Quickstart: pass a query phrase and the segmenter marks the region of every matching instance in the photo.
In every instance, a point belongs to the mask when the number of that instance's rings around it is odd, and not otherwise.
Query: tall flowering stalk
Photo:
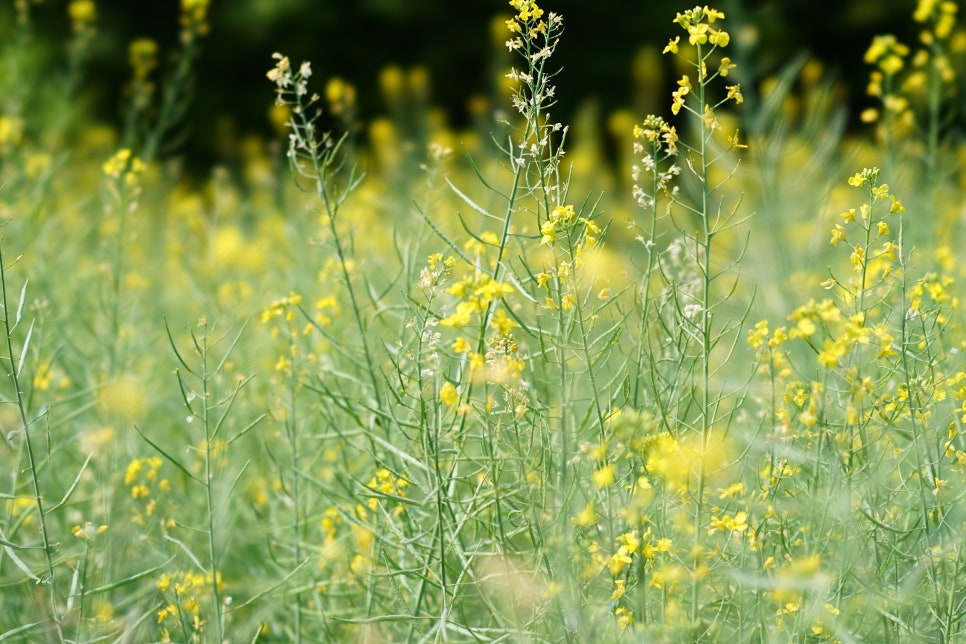
[[[683,112],[690,120],[689,135],[673,143],[681,152],[688,172],[685,178],[694,184],[693,198],[686,198],[680,193],[671,193],[673,224],[681,237],[677,245],[694,271],[694,289],[684,284],[671,286],[678,323],[669,329],[681,349],[678,365],[694,356],[698,368],[690,382],[679,393],[689,400],[680,410],[671,410],[676,433],[696,432],[700,454],[707,456],[726,433],[740,395],[736,397],[714,380],[732,353],[737,332],[744,319],[716,321],[715,315],[723,306],[728,295],[717,284],[730,274],[725,266],[734,265],[740,258],[730,258],[731,265],[719,256],[718,240],[741,221],[736,218],[737,204],[726,210],[723,198],[715,198],[722,184],[711,179],[711,170],[731,149],[739,146],[737,134],[729,137],[724,151],[716,150],[715,142],[722,129],[716,112],[727,103],[741,104],[743,100],[739,84],[726,85],[723,98],[712,98],[715,84],[725,80],[735,65],[720,52],[730,43],[730,34],[717,25],[726,16],[718,10],[700,6],[676,15],[674,22],[686,32],[687,45],[677,36],[669,41],[663,52],[678,56],[692,71],[681,76],[672,95],[671,113],[676,116]],[[706,457],[696,460],[693,505],[692,581],[690,612],[691,623],[698,624],[701,602],[704,550],[702,534],[709,519],[705,506],[706,486],[709,474]],[[637,132],[646,140],[660,137],[667,146],[673,139],[669,127],[645,123]],[[668,181],[652,169],[652,185],[659,188]],[[738,280],[731,276],[732,283],[724,288],[733,291]],[[650,163],[656,168],[655,151],[652,146]],[[648,196],[638,197],[649,207]],[[715,353],[721,343],[724,356]]]
[[[962,50],[962,42],[957,42],[956,29],[958,3],[950,0],[919,0],[911,18],[923,28],[919,33],[919,46],[913,49],[892,34],[876,35],[865,53],[863,61],[873,66],[866,92],[879,104],[863,111],[860,116],[863,121],[875,125],[876,134],[885,146],[884,174],[899,178],[903,154],[921,158],[925,183],[928,189],[929,210],[940,214],[939,191],[945,170],[940,164],[940,150],[943,132],[950,122],[949,108],[957,85],[956,53]],[[939,235],[956,235],[959,227],[954,217],[935,217],[936,231]],[[918,230],[910,229],[910,233],[919,234]]]
[[[192,97],[193,66],[199,54],[201,39],[208,34],[210,27],[208,20],[209,0],[181,0],[179,16],[179,37],[180,49],[176,55],[173,68],[161,79],[160,93],[154,73],[158,66],[158,43],[152,38],[139,38],[129,44],[129,61],[132,72],[132,78],[127,88],[128,97],[122,141],[126,147],[133,149],[149,164],[166,151],[164,145],[175,146],[183,141],[183,134],[175,130],[183,125]]]
[[[549,120],[547,109],[554,104],[555,88],[550,84],[556,72],[548,67],[549,61],[557,46],[563,29],[563,17],[552,12],[547,15],[533,0],[511,0],[510,4],[518,13],[505,23],[511,35],[505,46],[523,58],[525,65],[522,71],[512,67],[506,78],[516,83],[516,90],[512,96],[513,105],[522,118],[522,125],[510,139],[503,151],[509,159],[513,173],[513,183],[504,218],[502,249],[507,245],[514,212],[527,212],[534,217],[533,226],[541,233],[541,243],[556,248],[557,232],[574,227],[578,217],[572,205],[566,203],[568,185],[559,173],[567,127]],[[558,420],[561,452],[556,459],[559,489],[566,489],[569,470],[567,463],[574,450],[575,433],[566,414],[561,413]],[[569,280],[571,264],[567,264],[561,277],[560,266],[565,263],[554,259],[549,270],[534,271],[538,288],[560,287],[561,281]],[[558,344],[553,350],[560,368],[559,379],[562,410],[567,407],[568,377],[563,344]],[[561,292],[556,303],[551,297],[547,300],[556,311],[558,327],[572,305],[572,298],[564,300]],[[532,197],[532,201],[524,202],[525,197]]]
[[[353,262],[349,254],[351,246],[337,227],[341,206],[361,181],[351,169],[342,181],[343,160],[340,152],[346,136],[334,138],[330,132],[323,132],[318,129],[322,113],[318,103],[321,98],[317,93],[308,93],[308,81],[312,74],[310,62],[303,62],[296,71],[286,56],[277,53],[272,56],[277,62],[266,76],[276,85],[276,105],[290,107],[288,160],[297,184],[303,189],[302,180],[307,182],[305,189],[314,193],[322,205],[324,218],[337,258],[340,273],[350,301],[352,311],[360,332],[358,337],[364,365],[377,407],[381,406],[381,390],[374,356],[367,335],[369,321],[363,314],[361,300],[351,276]]]
[[[111,283],[106,305],[109,309],[110,337],[104,341],[109,346],[107,372],[109,376],[114,376],[123,358],[122,343],[127,331],[122,328],[122,284],[125,267],[125,250],[130,244],[130,218],[137,210],[142,190],[142,177],[147,167],[141,159],[133,155],[131,149],[123,148],[113,155],[101,166],[106,179],[107,202],[105,206],[104,238],[109,239],[113,235],[113,247],[108,250],[111,257]]]

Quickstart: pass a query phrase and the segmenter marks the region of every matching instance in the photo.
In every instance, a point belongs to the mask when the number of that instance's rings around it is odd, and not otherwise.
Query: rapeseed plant
[[[664,55],[676,59],[671,95],[649,99],[653,112],[609,117],[630,176],[611,177],[586,111],[569,127],[550,116],[567,78],[554,67],[565,19],[537,0],[514,0],[496,25],[503,48],[496,98],[472,100],[478,131],[453,132],[433,106],[427,70],[387,65],[378,80],[389,114],[363,121],[352,83],[276,53],[268,77],[278,98],[270,117],[288,143],[273,158],[273,145],[250,137],[237,143],[240,165],[188,184],[165,159],[186,120],[194,62],[208,29],[208,2],[180,3],[177,53],[168,59],[153,38],[130,43],[131,75],[117,132],[87,126],[83,109],[69,107],[85,81],[85,61],[101,34],[96,3],[76,0],[69,7],[63,91],[26,82],[44,75],[32,51],[32,2],[15,2],[0,47],[0,74],[9,96],[0,110],[3,239],[0,268],[5,339],[0,494],[0,639],[15,641],[838,641],[962,640],[966,387],[960,300],[964,270],[956,255],[957,177],[945,171],[961,155],[950,116],[958,104],[955,55],[962,47],[955,2],[922,0],[914,12],[920,45],[906,47],[899,36],[877,36],[868,51],[876,139],[844,139],[836,115],[836,87],[813,61],[796,63],[758,85],[747,67],[746,24],[708,5],[675,12]],[[641,55],[636,78],[660,78]]]

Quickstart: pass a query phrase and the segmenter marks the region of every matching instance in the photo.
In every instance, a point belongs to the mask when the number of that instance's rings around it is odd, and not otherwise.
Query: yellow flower
[[[678,45],[680,41],[680,36],[678,36],[673,39],[669,41],[667,45],[664,49],[662,53],[664,54],[669,53],[678,54],[679,50]]]
[[[840,224],[836,224],[832,231],[832,235],[830,241],[831,246],[836,246],[839,241],[846,241],[846,235],[844,227]]]
[[[456,387],[451,382],[447,381],[442,386],[439,393],[440,400],[450,407],[456,406],[459,402],[459,394]]]
[[[725,14],[722,12],[712,8],[706,6],[702,9],[704,9],[704,15],[710,25],[716,21],[716,20],[721,19],[721,20],[725,19]]]
[[[818,354],[817,359],[820,365],[831,368],[838,366],[840,358],[846,355],[847,351],[846,345],[841,342],[835,342],[825,338],[823,351]]]
[[[621,579],[614,580],[615,588],[612,594],[611,599],[612,601],[616,601],[623,597],[626,591],[625,584],[626,584],[625,580]]]
[[[470,367],[471,371],[477,371],[481,369],[485,366],[485,362],[484,358],[481,354],[477,353],[470,354]]]
[[[678,114],[681,108],[685,103],[685,97],[691,92],[691,84],[688,76],[684,75],[677,83],[680,87],[672,93],[672,112],[675,116]]]
[[[578,527],[586,527],[592,525],[597,522],[598,518],[593,502],[590,502],[578,513],[574,520],[574,524]]]
[[[716,517],[711,517],[711,528],[707,530],[709,535],[713,535],[716,531],[729,532],[744,532],[748,529],[747,518],[747,513],[742,511],[737,513],[733,517],[729,515],[725,515],[720,518]]]
[[[515,327],[519,326],[513,319],[509,317],[503,309],[499,309],[490,321],[490,326],[496,329],[500,335],[508,335]]]
[[[592,476],[594,482],[597,488],[601,489],[611,486],[615,481],[614,464],[609,464],[594,472]]]
[[[540,231],[542,236],[541,245],[551,245],[555,242],[556,236],[556,227],[552,221],[548,220],[541,224],[541,229]]]
[[[75,32],[83,31],[87,26],[93,24],[97,19],[97,9],[94,0],[73,0],[68,6],[68,14],[71,20],[72,28]]]
[[[701,45],[707,43],[710,29],[706,23],[698,23],[688,27],[689,39],[689,43],[693,45]]]
[[[740,84],[733,85],[726,86],[727,92],[727,99],[733,99],[736,104],[743,104],[743,96],[740,90]]]
[[[710,43],[718,46],[719,47],[725,47],[729,44],[730,40],[730,36],[728,32],[724,31],[713,31],[708,39]]]
[[[764,320],[757,322],[753,330],[749,330],[747,342],[752,348],[757,349],[761,347],[769,333],[768,322]]]
[[[124,148],[119,150],[101,166],[104,174],[112,178],[119,178],[122,172],[127,168],[129,159],[131,158],[132,153],[130,149]]]
[[[623,607],[619,607],[615,610],[615,614],[617,617],[617,623],[620,628],[625,629],[634,624],[634,616],[629,610]]]
[[[141,38],[131,42],[129,46],[129,62],[134,72],[135,77],[142,80],[146,78],[152,70],[156,67],[158,47],[156,42],[149,38]]]
[[[455,328],[460,328],[471,323],[472,319],[472,314],[478,310],[478,306],[472,302],[462,301],[457,304],[456,311],[449,316],[440,320],[440,325]]]

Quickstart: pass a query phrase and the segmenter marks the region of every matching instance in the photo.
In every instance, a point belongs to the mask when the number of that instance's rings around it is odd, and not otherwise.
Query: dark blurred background
[[[193,134],[181,151],[193,162],[203,165],[219,160],[218,136],[271,131],[266,112],[273,99],[272,86],[265,78],[274,51],[286,53],[294,62],[312,60],[319,92],[329,76],[337,75],[356,85],[360,122],[386,112],[376,82],[380,69],[389,64],[426,67],[431,75],[431,102],[444,108],[452,126],[466,124],[468,97],[493,95],[497,69],[512,62],[502,44],[506,34],[494,20],[511,16],[511,9],[504,0],[211,0],[210,33],[204,40],[196,68],[195,99],[188,118]],[[755,84],[806,52],[825,62],[825,70],[851,87],[850,100],[861,101],[869,70],[861,58],[873,35],[888,32],[913,45],[919,28],[910,20],[916,0],[720,0],[713,4],[727,14],[726,28],[733,34],[729,55],[737,61],[746,95],[753,95]],[[635,87],[633,67],[641,52],[650,52],[655,65],[669,64],[659,53],[669,37],[682,32],[672,21],[676,12],[692,7],[695,1],[547,0],[540,7],[563,14],[566,30],[554,61],[563,69],[557,79],[559,104],[554,110],[555,119],[567,122],[581,103],[596,99],[602,116],[619,107],[637,107],[642,92],[662,96],[664,89]],[[85,85],[91,89],[84,97],[100,120],[119,124],[119,97],[128,78],[127,45],[133,38],[150,37],[160,42],[162,54],[176,50],[179,2],[98,2],[98,35]],[[33,10],[41,33],[62,40],[68,32],[65,3],[47,1]]]

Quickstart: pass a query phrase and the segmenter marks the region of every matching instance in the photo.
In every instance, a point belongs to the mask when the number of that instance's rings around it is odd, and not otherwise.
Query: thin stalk
[[[51,543],[37,471],[37,460],[32,443],[31,432],[18,373],[18,361],[14,359],[12,336],[14,327],[10,323],[7,288],[6,267],[1,244],[0,245],[0,295],[2,299],[4,332],[10,369],[9,376],[13,385],[18,412],[23,429],[32,486],[39,519],[46,569],[46,579],[42,580],[48,589],[51,617],[56,629],[58,638],[61,642],[65,642],[65,633],[57,607],[56,580],[52,551],[55,546]]]
[[[199,34],[196,27],[192,26],[187,28],[182,32],[184,47],[179,56],[173,75],[164,87],[156,121],[144,144],[142,155],[145,162],[149,163],[157,157],[163,139],[181,116],[178,111],[183,109],[184,92],[190,80],[192,59],[194,58]]]
[[[211,586],[215,612],[216,632],[219,642],[224,642],[224,628],[222,608],[222,602],[218,585],[218,556],[215,540],[215,520],[216,504],[214,499],[212,482],[214,475],[212,465],[212,446],[213,434],[210,420],[209,397],[208,351],[207,326],[202,331],[204,335],[201,339],[200,348],[202,370],[201,374],[202,396],[202,419],[205,432],[205,446],[204,455],[205,485],[207,520],[207,536],[209,555]]]
[[[291,484],[292,506],[293,553],[295,569],[301,566],[301,524],[299,508],[300,491],[299,458],[299,447],[297,429],[295,418],[296,401],[295,364],[289,377],[289,417],[286,423],[286,429],[290,446],[291,456],[292,479]],[[302,642],[301,611],[301,594],[298,590],[295,595],[294,611],[295,643]]]
[[[696,44],[698,82],[697,86],[698,104],[701,114],[694,113],[697,117],[697,126],[700,132],[697,154],[699,162],[698,178],[701,203],[699,213],[701,227],[698,252],[696,258],[702,280],[701,303],[701,349],[701,429],[702,453],[707,455],[712,427],[710,389],[711,371],[710,361],[712,328],[710,311],[711,303],[711,261],[714,227],[710,219],[708,200],[709,188],[707,146],[711,131],[702,120],[706,104],[706,78],[701,44]],[[703,506],[703,500],[706,482],[705,461],[702,455],[697,474],[697,486],[695,504],[695,557],[700,556]],[[700,601],[700,581],[695,573],[692,585],[691,623],[696,625]]]
[[[657,155],[660,148],[660,141],[653,141],[650,154],[653,161],[651,168],[651,181],[652,191],[650,195],[650,227],[649,234],[644,244],[647,255],[647,263],[641,295],[641,304],[642,308],[640,321],[638,349],[637,370],[632,399],[632,405],[635,409],[640,407],[641,403],[640,397],[642,387],[641,382],[645,368],[644,364],[646,352],[650,344],[644,341],[645,337],[650,338],[648,331],[650,327],[650,314],[652,302],[650,294],[653,275],[657,258],[655,238],[657,229],[657,210],[658,188],[660,177]],[[652,370],[651,377],[653,382],[655,377]],[[657,393],[657,385],[652,387]]]
[[[111,339],[109,347],[109,354],[108,375],[113,376],[117,369],[119,349],[118,345],[122,336],[120,327],[121,285],[121,277],[123,266],[125,239],[124,241],[128,206],[128,200],[122,196],[120,200],[118,231],[114,253],[111,300]]]
[[[899,214],[898,252],[900,272],[900,349],[902,372],[908,398],[908,410],[912,432],[912,438],[917,472],[919,477],[918,486],[919,506],[922,524],[922,532],[926,542],[926,565],[934,596],[936,618],[941,620],[941,589],[936,582],[937,572],[932,555],[935,545],[930,527],[930,509],[923,479],[929,455],[923,456],[923,450],[929,448],[923,446],[925,428],[920,421],[919,408],[913,369],[909,359],[909,349],[913,343],[909,336],[908,319],[906,313],[908,309],[905,256],[903,244],[904,220]],[[939,637],[941,644],[946,642],[944,626],[941,622]],[[935,477],[935,473],[930,471],[929,482]]]
[[[326,219],[339,261],[340,269],[350,301],[357,327],[360,331],[360,340],[377,408],[383,409],[381,392],[377,376],[377,371],[367,337],[365,320],[363,319],[355,290],[351,280],[347,263],[347,254],[336,226],[336,219],[341,199],[333,198],[328,189],[329,167],[333,160],[331,155],[339,148],[327,153],[321,159],[314,145],[310,155],[316,180],[316,193],[324,204]]]

